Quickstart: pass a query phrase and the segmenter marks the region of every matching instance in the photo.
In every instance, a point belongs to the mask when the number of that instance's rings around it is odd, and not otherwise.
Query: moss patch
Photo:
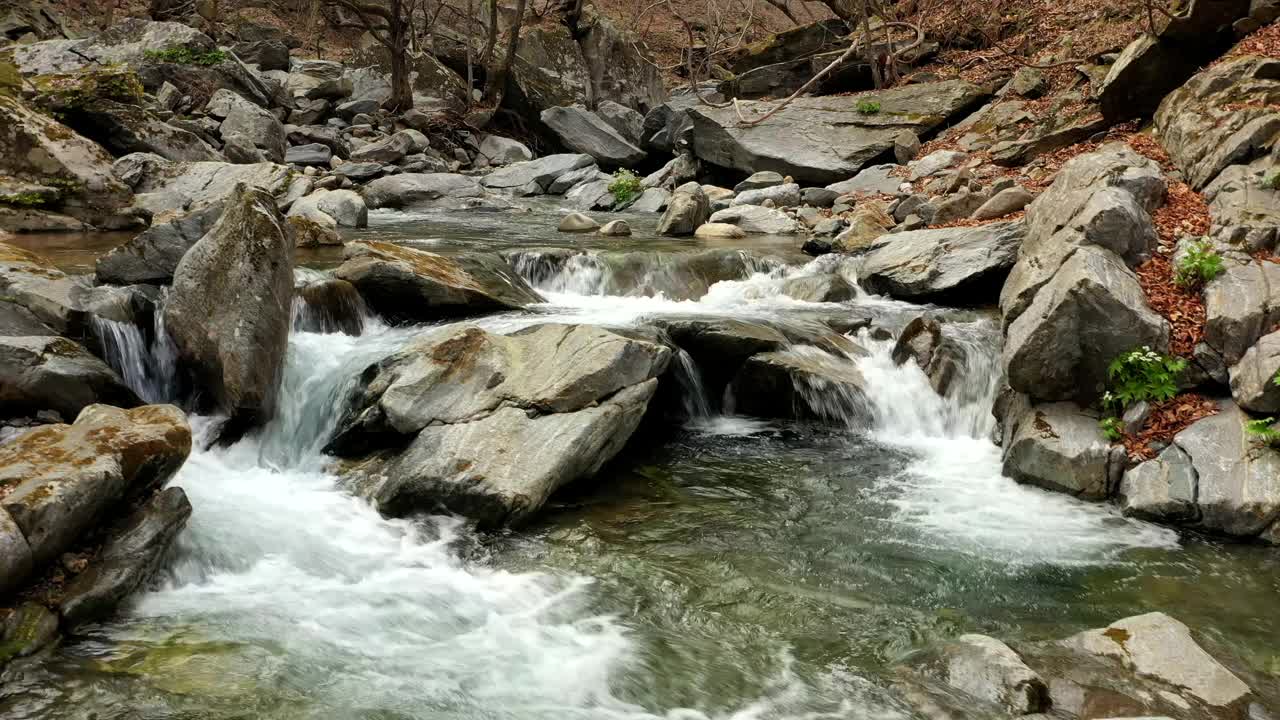
[[[136,73],[124,67],[109,67],[104,69],[88,70],[71,74],[52,74],[39,76],[32,80],[37,92],[35,101],[38,106],[56,112],[65,112],[78,110],[99,99],[104,99],[129,104],[140,104],[144,96],[144,88]]]
[[[187,65],[210,66],[217,65],[227,60],[228,56],[226,52],[217,49],[205,51],[187,46],[176,46],[159,50],[148,50],[144,52],[144,57],[149,60],[166,63]]]

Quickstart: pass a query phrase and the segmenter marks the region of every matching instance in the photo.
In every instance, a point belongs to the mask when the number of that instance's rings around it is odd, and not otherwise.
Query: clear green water
[[[989,443],[993,352],[990,325],[977,320],[970,340],[981,352],[954,403],[930,396],[918,371],[892,368],[881,345],[858,364],[878,390],[872,427],[817,426],[714,417],[634,447],[598,477],[559,494],[536,524],[516,531],[481,537],[454,521],[430,517],[391,523],[343,491],[314,449],[332,425],[338,400],[362,367],[408,340],[416,330],[373,327],[365,337],[294,335],[284,382],[285,417],[257,437],[224,451],[196,452],[174,482],[187,490],[196,511],[168,575],[119,617],[67,642],[48,658],[8,670],[0,679],[0,718],[327,719],[826,718],[921,717],[905,699],[902,668],[960,632],[984,632],[1015,642],[1056,638],[1144,611],[1162,610],[1191,625],[1208,648],[1252,684],[1273,707],[1280,706],[1280,554],[1273,549],[1218,543],[1123,519],[1113,509],[1021,487],[999,476],[999,451]],[[719,286],[697,302],[552,292],[538,319],[635,325],[657,315],[691,313],[774,320],[870,312],[890,318],[913,310],[871,298],[840,305],[788,303],[763,276]],[[607,250],[600,239],[567,239],[551,232],[556,215],[400,219],[360,234],[460,250],[579,244]],[[656,240],[641,223],[622,249],[698,250],[701,244]],[[793,250],[794,239],[761,239],[770,250]],[[526,316],[486,319],[492,327],[530,322]]]

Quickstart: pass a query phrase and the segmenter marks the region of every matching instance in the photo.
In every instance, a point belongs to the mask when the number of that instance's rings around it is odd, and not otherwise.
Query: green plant
[[[1280,429],[1275,428],[1275,418],[1271,417],[1246,421],[1245,428],[1247,433],[1256,439],[1268,445],[1275,445],[1280,444]]]
[[[144,57],[149,60],[175,64],[208,66],[220,64],[228,58],[227,53],[218,49],[203,51],[186,46],[176,46],[159,50],[144,50]]]
[[[865,114],[875,114],[880,112],[881,106],[878,101],[863,100],[858,102],[856,106],[857,113]]]
[[[1190,243],[1185,251],[1178,260],[1174,278],[1176,284],[1181,287],[1188,288],[1211,281],[1223,271],[1223,259],[1212,246],[1211,242],[1207,237],[1197,241]]]
[[[1123,436],[1124,432],[1123,430],[1124,424],[1121,418],[1113,416],[1109,416],[1099,421],[1099,425],[1105,437],[1112,442],[1120,440]]]
[[[1154,351],[1148,345],[1138,349],[1124,353],[1114,359],[1108,367],[1107,374],[1112,387],[1102,397],[1103,405],[1118,415],[1132,403],[1146,401],[1163,401],[1174,397],[1178,393],[1177,380],[1188,364],[1185,359],[1171,358]]]
[[[1273,170],[1265,176],[1262,182],[1262,186],[1267,189],[1276,190],[1280,190],[1280,170]]]
[[[615,202],[619,206],[624,205],[640,195],[643,191],[642,179],[627,169],[619,169],[614,173],[613,178],[608,188],[608,192],[614,196]]]

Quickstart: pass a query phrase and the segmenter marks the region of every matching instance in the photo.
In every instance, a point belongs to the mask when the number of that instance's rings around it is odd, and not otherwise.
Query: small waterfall
[[[301,287],[297,290],[291,310],[292,316],[292,328],[295,333],[344,334],[351,336],[358,336],[364,333],[366,328],[381,322],[369,311],[363,299],[353,286],[343,281],[326,278]]]
[[[676,357],[676,377],[682,389],[682,407],[687,423],[703,423],[714,415],[708,399],[700,370],[690,354],[681,349],[677,348]]]
[[[839,356],[817,347],[801,345],[782,351],[797,360],[800,366],[810,368],[816,372],[796,375],[792,378],[795,391],[810,411],[820,419],[830,423],[842,425],[851,429],[866,429],[868,402],[859,384],[860,378],[855,360],[846,356]],[[848,378],[844,383],[840,378]]]
[[[609,294],[612,274],[607,264],[595,254],[583,253],[570,254],[559,252],[531,250],[519,252],[512,255],[510,260],[515,271],[532,286],[540,291],[588,296]]]
[[[879,442],[910,452],[916,458],[900,473],[880,479],[874,491],[895,509],[894,522],[917,528],[921,545],[964,551],[979,557],[1002,557],[1010,564],[1090,564],[1138,547],[1177,547],[1176,533],[1124,517],[1111,505],[1086,503],[1068,496],[1018,484],[1003,475],[1001,451],[990,441],[994,422],[990,409],[1000,383],[998,330],[993,320],[944,325],[944,332],[964,347],[967,359],[947,398],[935,393],[923,371],[913,361],[896,366],[891,357],[893,342],[859,338],[870,354],[856,363],[864,377],[874,419],[871,436]]]
[[[91,325],[101,344],[105,360],[122,378],[127,386],[147,403],[166,403],[175,400],[176,350],[165,329],[163,307],[162,302],[156,306],[153,318],[152,340],[149,345],[141,329],[136,323],[116,321],[96,316],[92,317]]]

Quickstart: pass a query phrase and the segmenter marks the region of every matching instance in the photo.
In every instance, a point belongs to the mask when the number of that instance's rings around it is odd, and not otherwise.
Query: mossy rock
[[[16,66],[12,61],[12,57],[8,54],[0,53],[0,95],[9,96],[16,95],[20,92],[22,85],[22,78]]]
[[[42,605],[31,603],[25,603],[16,609],[4,622],[3,640],[0,644],[0,667],[14,659],[33,655],[54,642],[58,634],[58,617]]]
[[[135,105],[140,104],[144,97],[144,88],[137,74],[128,68],[122,66],[96,70],[86,70],[78,73],[41,75],[33,79],[33,84],[36,89],[35,101],[38,106],[54,112],[72,112],[100,99]]]

